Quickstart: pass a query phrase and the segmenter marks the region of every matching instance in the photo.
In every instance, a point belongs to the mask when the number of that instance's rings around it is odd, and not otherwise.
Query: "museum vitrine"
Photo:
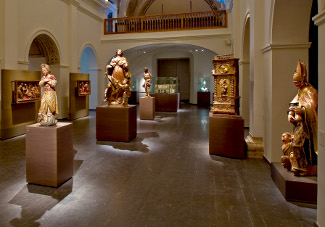
[[[150,88],[154,88],[154,93],[162,93],[171,94],[178,93],[179,91],[179,81],[178,77],[155,77],[153,78],[152,79],[152,85],[154,85]]]
[[[208,77],[202,77],[198,79],[197,92],[197,105],[208,106],[210,105],[210,90],[209,92],[210,84],[210,78]]]
[[[198,83],[197,90],[199,92],[209,92],[210,90],[209,91],[210,85],[210,77],[202,77],[198,79]]]

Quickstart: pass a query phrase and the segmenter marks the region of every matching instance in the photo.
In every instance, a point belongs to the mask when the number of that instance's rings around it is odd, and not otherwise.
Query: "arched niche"
[[[80,73],[82,73],[89,74],[89,78],[91,82],[91,94],[89,97],[89,109],[95,109],[98,105],[98,92],[97,94],[98,86],[97,88],[98,82],[98,66],[96,54],[93,47],[91,45],[87,44],[83,49],[82,53],[80,57]]]
[[[55,42],[49,35],[45,34],[38,34],[32,41],[28,52],[29,70],[36,71],[40,71],[40,64],[45,63],[49,65],[56,65],[60,64],[60,57],[59,50]]]

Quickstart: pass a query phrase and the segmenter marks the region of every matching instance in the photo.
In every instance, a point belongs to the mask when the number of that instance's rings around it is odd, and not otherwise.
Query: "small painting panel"
[[[11,82],[12,84],[12,103],[18,104],[23,103],[39,101],[41,98],[41,89],[39,85],[39,81],[30,81],[16,80]]]
[[[77,83],[77,92],[78,96],[92,95],[91,94],[91,81],[89,80],[78,80]]]

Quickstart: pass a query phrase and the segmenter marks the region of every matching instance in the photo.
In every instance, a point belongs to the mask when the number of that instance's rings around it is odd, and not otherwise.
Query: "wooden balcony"
[[[152,32],[159,32],[168,31],[183,30],[206,29],[223,28],[227,28],[227,12],[224,10],[220,11],[199,12],[180,14],[158,15],[149,16],[133,17],[117,18],[105,19],[104,24],[104,35],[114,34],[129,33]]]

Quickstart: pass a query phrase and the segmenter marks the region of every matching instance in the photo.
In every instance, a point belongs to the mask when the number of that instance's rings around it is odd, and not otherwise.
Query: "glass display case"
[[[179,93],[179,81],[178,77],[154,77],[153,79],[152,77],[152,82],[151,93],[158,93],[156,94],[163,93],[170,94]]]
[[[198,79],[197,94],[197,104],[200,105],[205,106],[209,106],[210,104],[210,77],[202,77]]]
[[[137,79],[135,78],[131,80],[132,82],[130,88],[131,86],[131,91],[137,91],[138,90],[137,87]]]
[[[210,77],[201,77],[203,78],[199,78],[198,81],[197,91],[200,92],[209,92],[210,90],[209,91],[210,85]]]

